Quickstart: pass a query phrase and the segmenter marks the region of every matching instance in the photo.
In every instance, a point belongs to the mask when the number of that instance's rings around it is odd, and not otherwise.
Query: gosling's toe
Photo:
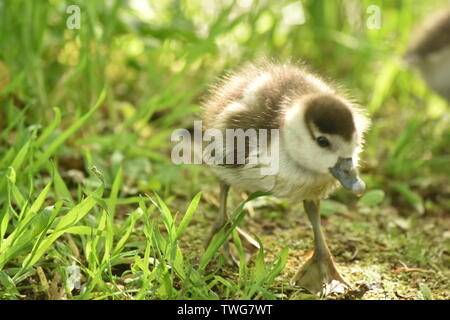
[[[291,280],[293,285],[297,285],[309,291],[314,294],[321,296],[326,296],[332,293],[343,293],[350,285],[339,273],[331,257],[321,256],[314,254],[302,267]]]

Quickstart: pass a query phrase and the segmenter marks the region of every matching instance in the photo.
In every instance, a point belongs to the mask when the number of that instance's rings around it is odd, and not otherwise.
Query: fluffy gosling
[[[209,241],[227,220],[226,206],[228,190],[230,186],[249,192],[261,191],[268,192],[277,197],[289,198],[296,201],[302,201],[314,232],[314,254],[293,278],[293,283],[305,288],[316,294],[327,294],[335,284],[349,285],[337,271],[320,225],[319,204],[321,199],[328,197],[340,184],[345,188],[359,195],[365,190],[365,183],[357,175],[358,154],[362,151],[364,133],[368,127],[369,121],[359,108],[342,96],[330,85],[304,68],[289,64],[277,64],[265,62],[257,65],[249,64],[237,72],[229,74],[213,89],[204,103],[204,113],[203,117],[204,129],[217,129],[224,133],[228,129],[254,129],[260,138],[260,129],[279,130],[278,139],[269,139],[269,150],[278,150],[271,154],[278,163],[278,170],[274,173],[264,173],[261,169],[271,165],[258,158],[255,164],[249,161],[252,151],[251,146],[246,142],[244,163],[236,163],[238,151],[226,144],[222,147],[224,155],[233,154],[234,163],[209,163],[220,180],[220,216],[212,231]],[[238,229],[242,240],[257,248],[257,243],[245,231]],[[257,150],[256,154],[261,157],[261,150]]]

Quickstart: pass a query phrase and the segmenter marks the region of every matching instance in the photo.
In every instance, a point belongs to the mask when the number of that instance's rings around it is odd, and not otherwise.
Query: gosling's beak
[[[353,192],[358,195],[361,195],[365,190],[365,183],[360,179],[358,175],[355,167],[354,167],[352,158],[339,158],[337,162],[333,168],[330,168],[330,171],[335,178],[340,182],[343,187]]]

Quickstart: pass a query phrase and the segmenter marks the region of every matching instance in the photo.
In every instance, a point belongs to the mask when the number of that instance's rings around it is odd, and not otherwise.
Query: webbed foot
[[[314,253],[312,257],[307,261],[295,275],[291,281],[295,285],[301,286],[314,294],[321,296],[326,296],[332,293],[343,293],[350,285],[338,272],[331,256],[323,255],[321,256],[315,253]]]

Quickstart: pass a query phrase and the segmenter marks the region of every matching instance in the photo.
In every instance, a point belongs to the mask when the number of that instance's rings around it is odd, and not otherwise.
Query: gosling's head
[[[283,129],[283,137],[291,158],[304,168],[318,174],[331,174],[341,183],[343,187],[359,194],[365,190],[365,184],[358,176],[356,168],[358,161],[358,154],[361,150],[363,139],[363,134],[368,124],[368,120],[345,100],[334,94],[315,94],[301,97],[294,101],[285,114]]]

